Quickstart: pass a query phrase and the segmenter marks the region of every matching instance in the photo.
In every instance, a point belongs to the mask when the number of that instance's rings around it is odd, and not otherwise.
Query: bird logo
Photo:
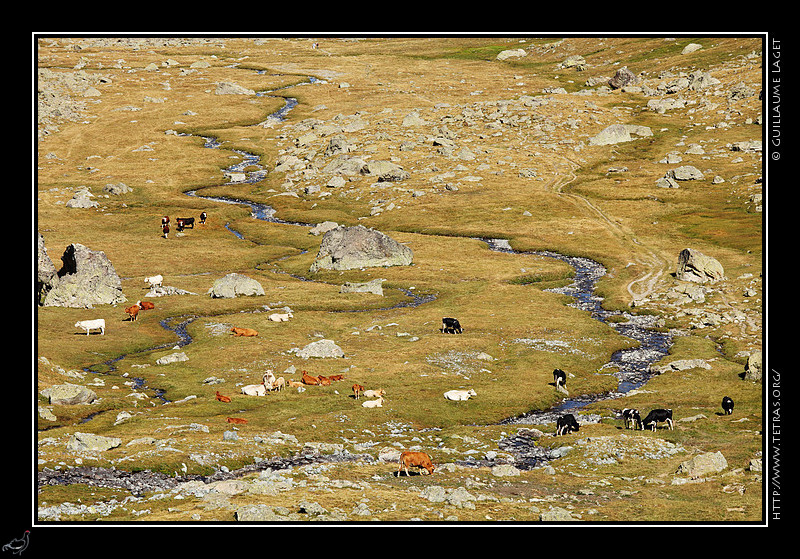
[[[15,554],[19,555],[28,547],[29,541],[29,537],[30,531],[26,529],[22,537],[23,538],[16,538],[12,540],[7,544],[3,545],[2,550],[5,551],[9,551]]]

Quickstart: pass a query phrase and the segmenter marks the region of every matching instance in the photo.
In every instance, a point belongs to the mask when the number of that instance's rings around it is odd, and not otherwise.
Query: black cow
[[[565,388],[566,388],[567,374],[563,370],[559,369],[555,369],[553,372],[554,383],[557,389],[559,384]]]
[[[573,414],[566,414],[560,417],[559,417],[556,423],[556,435],[560,436],[567,434],[572,431],[579,431],[579,425]]]
[[[191,226],[192,230],[194,227],[195,219],[192,217],[188,218],[176,218],[176,222],[178,231],[182,231],[186,227]]]
[[[734,406],[734,402],[733,401],[730,397],[726,396],[725,396],[722,401],[722,407],[726,415],[727,414],[732,414]]]
[[[206,212],[204,210],[200,215],[200,224],[205,224],[205,223],[207,216]]]
[[[622,415],[625,427],[626,428],[631,428],[636,430],[637,426],[641,429],[643,429],[643,423],[638,409],[628,408],[622,409]]]
[[[442,318],[442,327],[441,332],[446,333],[459,334],[463,332],[462,328],[458,320],[454,318]]]
[[[648,425],[651,425],[652,432],[656,430],[658,422],[666,422],[669,429],[673,430],[672,409],[653,409],[648,414],[643,421],[642,424],[643,429],[647,428]]]

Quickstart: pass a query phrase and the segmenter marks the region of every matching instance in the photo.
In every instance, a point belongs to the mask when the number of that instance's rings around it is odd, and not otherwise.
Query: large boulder
[[[239,296],[261,296],[265,295],[264,289],[259,282],[241,274],[235,273],[230,273],[214,282],[213,286],[209,289],[208,294],[213,298],[233,298]]]
[[[68,441],[66,447],[67,451],[106,451],[121,445],[121,438],[109,437],[88,433],[75,432]]]
[[[368,161],[360,170],[361,174],[375,177],[382,182],[390,182],[406,180],[410,177],[410,173],[406,171],[400,166],[389,161],[383,160]]]
[[[640,81],[637,76],[626,67],[624,67],[617,70],[615,74],[608,82],[609,86],[614,89],[619,89],[629,85],[636,85]]]
[[[103,251],[94,251],[78,243],[73,243],[67,247],[61,258],[63,265],[57,274],[58,280],[55,284],[44,296],[42,305],[47,306],[57,306],[79,308],[91,308],[95,305],[123,303],[127,300],[122,291],[121,281],[109,259]]]
[[[692,478],[697,478],[706,475],[720,472],[729,466],[724,456],[720,451],[716,452],[710,452],[698,455],[689,460],[682,462],[676,473],[687,475]]]
[[[359,269],[366,267],[385,267],[411,264],[413,260],[413,254],[410,248],[399,243],[381,232],[360,225],[352,227],[340,226],[325,233],[317,256],[309,271],[314,273],[322,269],[339,270]]]
[[[96,393],[84,386],[68,383],[60,385],[54,385],[41,391],[41,394],[48,399],[51,405],[67,405],[88,404],[93,402],[97,397]]]
[[[328,339],[323,339],[310,343],[296,352],[297,356],[304,359],[313,358],[340,358],[344,357],[344,352],[336,343]]]
[[[678,267],[676,274],[677,279],[684,281],[688,281],[700,283],[713,282],[725,279],[723,268],[719,261],[694,249],[686,248],[679,255]]]

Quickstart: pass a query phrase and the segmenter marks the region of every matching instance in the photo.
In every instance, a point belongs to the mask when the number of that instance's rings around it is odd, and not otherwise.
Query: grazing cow
[[[456,401],[464,401],[468,400],[471,396],[477,396],[476,392],[472,389],[467,390],[451,390],[444,393],[444,397],[449,400]]]
[[[232,327],[230,331],[233,332],[233,335],[236,336],[253,337],[258,336],[258,332],[254,329],[246,328]]]
[[[446,333],[450,333],[455,334],[464,332],[458,320],[454,318],[442,318],[442,327],[441,332]]]
[[[672,415],[672,409],[659,409],[661,408],[651,410],[642,422],[642,428],[644,429],[651,425],[651,430],[655,432],[658,422],[665,422],[670,430],[674,430]]]
[[[133,321],[137,320],[139,311],[140,311],[140,307],[137,305],[133,305],[133,306],[125,308],[125,314],[126,312],[129,316],[129,321]]]
[[[217,390],[215,396],[217,401],[223,402],[225,403],[229,403],[231,402],[231,398],[227,396],[225,396],[219,393]]]
[[[151,310],[155,308],[154,304],[152,302],[144,301],[137,301],[136,305],[140,307],[141,310]]]
[[[638,409],[628,408],[622,409],[622,416],[625,428],[631,428],[636,430],[638,425],[639,429],[643,429],[642,420]]]
[[[354,394],[355,399],[359,399],[360,395],[360,394],[364,392],[364,388],[363,386],[358,384],[354,384],[352,387]]]
[[[193,229],[194,227],[195,219],[192,217],[188,218],[176,218],[176,222],[178,231],[182,231],[185,228],[189,226]]]
[[[725,413],[729,415],[733,413],[734,404],[733,400],[729,397],[725,396],[722,401],[722,407]]]
[[[302,371],[302,382],[307,385],[316,385],[320,384],[318,378],[307,374],[306,371]]]
[[[579,431],[579,425],[576,419],[573,414],[566,414],[560,417],[559,417],[556,423],[556,435],[561,436],[569,433],[573,431]]]
[[[76,322],[74,326],[77,328],[85,329],[88,337],[89,331],[93,329],[99,329],[101,334],[104,335],[105,325],[105,319],[94,319],[92,320],[88,320],[80,321]]]
[[[248,422],[247,420],[242,418],[237,418],[229,417],[226,419],[227,423],[236,424],[247,424]]]
[[[287,383],[284,377],[277,377],[271,385],[270,390],[275,390],[279,391],[285,389]]]
[[[204,210],[200,215],[200,224],[203,225],[205,224],[207,216],[207,214]]]
[[[557,368],[553,372],[554,383],[556,388],[560,386],[566,389],[567,375],[563,370]]]
[[[144,278],[144,282],[149,284],[151,289],[155,287],[161,287],[163,280],[163,276],[159,274],[159,275],[152,276]]]
[[[409,476],[408,467],[424,468],[428,472],[428,476],[433,474],[435,468],[431,461],[429,455],[423,452],[407,451],[403,451],[400,456],[398,471],[397,475],[399,476],[401,470],[405,470],[406,476]]]
[[[371,408],[382,407],[383,399],[383,397],[379,397],[378,399],[374,400],[369,400],[362,402],[362,407],[369,408]]]
[[[291,312],[286,313],[274,313],[268,316],[269,320],[276,322],[284,322],[289,320],[289,318],[294,318]]]

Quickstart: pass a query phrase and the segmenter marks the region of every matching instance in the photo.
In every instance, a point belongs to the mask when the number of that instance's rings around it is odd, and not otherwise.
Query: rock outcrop
[[[385,267],[411,264],[413,260],[413,254],[410,248],[398,242],[381,232],[360,225],[353,227],[340,226],[325,233],[317,256],[309,271],[314,273],[322,269],[341,270],[358,269],[366,267]]]
[[[57,282],[51,277],[50,281],[41,285],[50,287],[43,296],[42,301],[43,306],[57,306],[77,308],[91,308],[95,305],[124,303],[127,299],[123,294],[120,279],[110,261],[103,251],[94,251],[77,242],[67,247],[61,258],[63,265],[57,274]],[[40,250],[39,266],[43,266],[37,279],[37,283],[50,272]]]
[[[676,274],[677,279],[684,281],[688,281],[700,283],[713,282],[725,279],[723,266],[717,260],[694,249],[686,248],[679,255],[678,267]]]

